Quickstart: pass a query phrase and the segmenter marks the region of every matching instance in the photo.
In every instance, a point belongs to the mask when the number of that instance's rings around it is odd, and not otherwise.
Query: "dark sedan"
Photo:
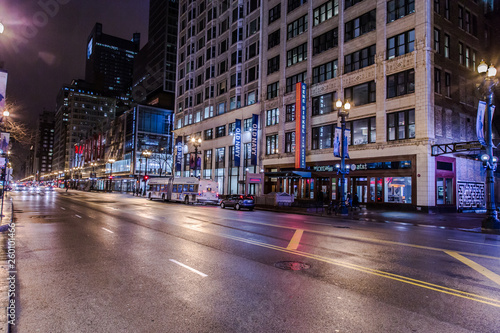
[[[234,207],[235,210],[239,210],[243,208],[250,210],[250,211],[254,209],[255,205],[254,197],[249,195],[230,195],[223,199],[222,200],[219,207],[223,208],[230,207]]]

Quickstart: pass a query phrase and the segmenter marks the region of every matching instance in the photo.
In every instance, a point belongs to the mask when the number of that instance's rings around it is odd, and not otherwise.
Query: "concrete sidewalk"
[[[467,229],[471,231],[475,231],[480,232],[481,225],[481,221],[485,218],[486,214],[472,213],[447,213],[435,214],[419,212],[394,211],[362,208],[353,211],[349,210],[349,214],[346,216],[332,214],[328,214],[326,208],[315,208],[285,207],[257,206],[256,209],[280,212],[285,213],[292,213],[326,217],[335,220],[352,220],[385,223],[401,223],[413,225],[441,227],[455,229]]]

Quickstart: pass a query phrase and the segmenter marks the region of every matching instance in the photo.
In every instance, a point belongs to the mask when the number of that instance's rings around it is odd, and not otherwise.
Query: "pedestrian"
[[[352,206],[353,210],[354,208],[358,208],[359,210],[359,200],[357,194],[354,194],[353,197],[352,202]]]
[[[346,201],[345,203],[347,207],[351,207],[352,205],[351,193],[349,192],[348,192],[346,197]]]

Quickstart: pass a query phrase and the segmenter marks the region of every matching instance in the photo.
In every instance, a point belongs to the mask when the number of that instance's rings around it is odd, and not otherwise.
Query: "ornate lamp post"
[[[112,192],[112,187],[113,177],[112,173],[113,171],[113,163],[117,160],[113,159],[108,159],[108,163],[110,164],[111,168],[110,168],[109,185],[109,192]]]
[[[482,155],[481,158],[485,165],[486,169],[486,200],[487,216],[482,222],[482,229],[500,229],[500,222],[498,219],[495,205],[494,188],[494,171],[496,168],[496,162],[497,158],[493,155],[492,126],[492,119],[494,104],[494,89],[499,82],[495,78],[497,71],[493,65],[488,66],[483,60],[478,67],[478,72],[481,74],[485,74],[484,83],[483,83],[486,89],[486,105],[485,130],[486,154]]]
[[[348,214],[348,208],[345,203],[345,175],[349,173],[349,169],[345,163],[345,154],[346,144],[345,135],[346,125],[345,118],[348,117],[349,111],[351,107],[350,103],[347,100],[344,104],[339,98],[335,104],[338,110],[338,115],[341,119],[341,152],[340,150],[341,158],[341,164],[337,166],[337,173],[341,175],[340,190],[340,214]]]
[[[194,176],[197,177],[197,167],[198,161],[197,157],[198,153],[198,147],[200,147],[202,142],[202,139],[200,138],[197,139],[193,137],[190,140],[193,145],[195,149],[195,159],[194,172]]]

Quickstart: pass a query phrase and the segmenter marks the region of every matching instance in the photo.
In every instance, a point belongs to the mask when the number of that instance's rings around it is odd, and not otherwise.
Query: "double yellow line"
[[[314,254],[298,251],[296,249],[295,245],[298,245],[297,239],[290,243],[287,248],[281,247],[239,237],[227,235],[219,235],[233,240],[271,249],[282,252],[288,253],[306,258],[312,259],[331,264],[342,267],[356,270],[362,272],[382,277],[401,282],[423,288],[466,299],[486,304],[500,308],[500,300],[462,291],[415,279],[362,266],[337,260]],[[296,232],[293,238],[298,238],[297,233]],[[302,236],[303,229],[300,234]]]

